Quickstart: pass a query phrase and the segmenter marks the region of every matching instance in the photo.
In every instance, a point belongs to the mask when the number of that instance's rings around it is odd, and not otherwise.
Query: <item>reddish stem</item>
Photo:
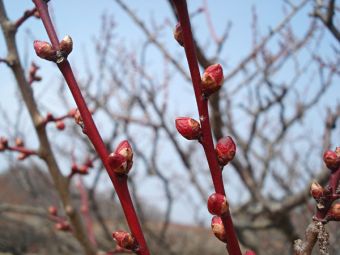
[[[130,196],[127,184],[127,176],[117,176],[106,161],[109,154],[93,120],[92,116],[82,95],[70,65],[66,59],[57,65],[63,75],[67,83],[80,112],[84,125],[84,129],[86,134],[89,138],[95,149],[101,159],[112,182],[122,206],[126,219],[132,233],[136,239],[139,245],[139,250],[135,253],[142,255],[150,255],[149,251],[136,213]],[[43,0],[33,0],[40,14],[42,20],[51,42],[55,50],[59,50],[59,41],[53,25],[50,18],[47,5]]]
[[[21,17],[15,22],[15,26],[18,30],[19,26],[20,26],[29,18],[33,16],[34,16],[34,15],[37,10],[37,8],[33,8],[33,9],[25,11],[22,17]]]
[[[207,98],[203,95],[201,87],[201,78],[196,55],[196,50],[192,34],[189,16],[188,14],[187,5],[185,0],[173,0],[177,10],[177,12],[183,33],[184,48],[192,79],[193,86],[200,119],[202,135],[201,141],[208,163],[211,174],[215,192],[220,194],[225,195],[222,173],[222,171],[218,163],[214,147],[209,118],[208,105]],[[222,221],[225,228],[227,240],[227,249],[230,255],[241,255],[241,251],[238,242],[233,224],[230,213],[222,214]]]

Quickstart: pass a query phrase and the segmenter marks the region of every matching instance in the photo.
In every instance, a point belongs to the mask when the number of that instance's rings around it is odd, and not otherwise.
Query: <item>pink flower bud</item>
[[[56,128],[59,130],[64,130],[65,129],[65,125],[64,121],[60,120],[59,120],[57,121],[56,122]]]
[[[123,156],[121,154],[115,153],[111,153],[108,157],[108,163],[113,171],[118,174],[126,174],[129,172],[130,168],[128,168],[128,166],[127,159]]]
[[[57,216],[57,208],[54,206],[49,206],[48,209],[49,214],[55,216]]]
[[[133,153],[132,148],[128,141],[126,140],[124,140],[118,145],[115,151],[115,153],[119,154],[125,157],[127,161],[131,161],[132,162],[133,157]]]
[[[24,145],[24,143],[22,139],[18,137],[15,139],[15,143],[17,147],[23,147]]]
[[[183,36],[182,28],[180,24],[181,23],[177,23],[175,29],[173,33],[174,35],[174,37],[178,43],[182,46],[184,45]]]
[[[220,216],[221,215],[229,211],[229,205],[227,201],[225,196],[217,193],[213,193],[208,199],[208,204],[207,202],[208,210],[211,214]]]
[[[4,137],[0,137],[0,152],[5,150],[8,146],[8,140]]]
[[[328,212],[326,218],[328,219],[326,220],[340,221],[340,203],[334,203],[330,208]]]
[[[70,223],[64,222],[60,222],[55,224],[55,228],[60,231],[64,231],[66,232],[71,230],[71,228],[69,224]]]
[[[236,146],[233,140],[230,136],[228,136],[224,138],[221,138],[218,142],[216,146],[216,152],[219,163],[219,164],[223,166],[229,163],[234,157],[236,153]]]
[[[310,188],[310,193],[314,199],[318,199],[323,196],[324,192],[324,188],[318,183],[315,181],[313,181]]]
[[[112,233],[112,236],[116,241],[119,246],[125,249],[131,250],[135,250],[138,248],[138,244],[135,238],[130,233],[123,231],[117,231]]]
[[[77,108],[73,108],[69,110],[68,115],[72,117],[74,117],[78,109]]]
[[[216,216],[215,215],[212,219],[211,226],[213,232],[216,237],[221,241],[226,243],[226,233],[223,225],[222,220],[220,217]]]
[[[325,152],[323,156],[323,159],[328,169],[329,168],[331,170],[335,170],[339,168],[340,166],[340,157],[336,152],[329,150]]]
[[[52,45],[47,42],[35,40],[34,43],[34,48],[37,56],[43,59],[55,62],[57,58],[57,56],[56,52],[53,48]]]
[[[79,167],[77,172],[82,175],[87,175],[88,173],[88,166],[84,165],[83,165]]]
[[[202,92],[207,96],[208,96],[213,93],[220,89],[221,86],[223,81],[223,70],[221,65],[219,64],[215,64],[208,67],[203,74],[202,79]]]
[[[66,57],[72,52],[73,47],[73,43],[72,38],[68,35],[64,37],[60,42],[59,46],[60,50],[62,53],[63,57],[67,58]]]
[[[250,250],[246,251],[247,252],[243,255],[256,255],[256,253],[254,251]]]
[[[175,122],[176,126],[176,128],[181,135],[185,138],[189,140],[199,139],[197,138],[199,138],[201,134],[201,130],[199,122],[191,118],[187,117],[178,117]]]
[[[77,109],[76,109],[74,114],[74,118],[76,123],[83,128],[84,128],[84,125],[83,120],[81,116],[80,111]]]

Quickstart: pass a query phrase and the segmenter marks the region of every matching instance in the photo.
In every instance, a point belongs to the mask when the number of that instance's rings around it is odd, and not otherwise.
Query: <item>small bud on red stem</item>
[[[194,140],[199,138],[201,134],[201,130],[199,122],[191,118],[187,117],[179,117],[175,119],[176,128],[181,135],[185,138],[189,140]]]
[[[180,24],[181,23],[177,23],[177,24],[173,33],[174,35],[174,37],[179,44],[179,45],[183,46],[184,44],[183,37],[183,33],[182,28]]]
[[[55,216],[57,216],[57,208],[54,206],[49,206],[48,209],[49,214]]]
[[[208,199],[208,204],[207,202],[208,210],[211,214],[220,216],[225,213],[228,212],[229,208],[229,205],[227,201],[225,196],[217,193],[213,193]]]
[[[116,241],[119,246],[125,249],[131,250],[135,250],[138,248],[138,244],[135,238],[130,233],[123,231],[117,231],[112,233],[112,236]]]
[[[310,193],[314,199],[318,199],[322,197],[324,193],[324,189],[320,184],[315,181],[313,181],[310,188]]]
[[[213,93],[220,89],[221,86],[223,81],[223,70],[221,65],[219,64],[215,64],[208,67],[203,74],[202,79],[202,92],[207,96],[208,96]]]
[[[219,216],[215,216],[212,218],[211,227],[213,232],[216,237],[221,241],[226,243],[226,233],[223,224],[222,220]]]
[[[68,35],[64,37],[60,42],[59,46],[63,56],[64,57],[66,58],[72,51],[73,47],[73,43],[72,38]]]
[[[228,137],[222,138],[220,139],[216,145],[216,152],[219,163],[222,166],[224,166],[230,162],[234,157],[236,153],[236,146],[233,140],[230,136],[226,136]]]
[[[336,152],[329,150],[324,153],[323,158],[324,161],[327,167],[328,168],[333,171],[334,170],[338,169],[340,166],[340,153],[336,153],[340,150],[337,147]]]
[[[34,43],[34,48],[37,55],[39,57],[46,60],[55,62],[57,58],[57,56],[56,52],[53,48],[52,45],[47,42],[35,40]]]
[[[56,128],[59,130],[64,130],[65,129],[65,125],[64,121],[60,120],[56,121],[55,125],[56,123]]]

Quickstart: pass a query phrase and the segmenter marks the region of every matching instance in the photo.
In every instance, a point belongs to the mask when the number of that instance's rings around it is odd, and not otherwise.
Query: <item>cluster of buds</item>
[[[183,34],[182,28],[180,24],[181,23],[177,23],[177,24],[173,33],[175,39],[179,44],[179,45],[183,46],[184,45]]]
[[[75,163],[72,164],[71,169],[70,177],[71,177],[76,174],[85,175],[87,175],[89,171],[89,169],[93,167],[93,162],[89,157],[84,164],[80,165],[78,165]]]
[[[25,146],[24,142],[21,138],[17,137],[15,140],[15,143],[16,147],[23,148]],[[17,157],[17,159],[21,161],[27,158],[30,154],[24,152],[20,152]]]
[[[118,246],[128,250],[135,251],[138,249],[138,244],[136,240],[133,236],[133,235],[127,232],[123,231],[117,231],[112,233],[112,237],[116,240]]]
[[[227,165],[234,157],[236,153],[236,146],[233,140],[230,136],[226,136],[228,137],[222,138],[217,142],[215,151],[216,151],[217,158],[220,165],[223,166]]]
[[[108,157],[108,163],[113,171],[118,174],[127,174],[130,170],[132,166],[133,162],[133,153],[132,148],[128,141],[124,139],[117,147],[115,151],[111,153]]]
[[[8,147],[8,140],[4,137],[0,137],[0,152],[6,150]]]
[[[221,194],[215,193],[208,198],[207,206],[209,212],[214,215],[220,216],[228,212],[229,210],[229,205],[227,201],[225,196]]]
[[[331,170],[331,171],[335,171],[335,170],[339,169],[340,165],[340,147],[337,147],[335,151],[333,151],[329,150],[324,153],[323,158],[325,165],[326,163],[327,168]]]
[[[221,65],[219,64],[214,64],[205,69],[204,73],[203,74],[201,82],[202,86],[202,91],[203,93],[206,97],[217,91],[221,88],[223,81],[223,70]]]
[[[56,118],[51,114],[53,113],[47,113],[47,114],[44,120],[44,124],[47,124],[49,122],[54,122],[57,129],[61,131],[65,129],[65,124],[64,119],[68,117],[69,116],[68,114],[64,116],[57,118]]]
[[[225,229],[221,218],[218,216],[214,216],[212,219],[211,223],[211,227],[214,234],[219,240],[226,243],[227,238],[226,235]]]
[[[51,61],[58,63],[59,63],[63,62],[72,51],[73,47],[73,42],[71,37],[67,35],[60,41],[58,49],[54,49],[52,45],[50,43],[42,41],[38,41],[38,40],[34,41],[34,48],[37,55],[39,57],[46,60]]]
[[[35,81],[39,82],[40,81],[42,80],[42,77],[37,75],[37,72],[39,68],[33,61],[29,70],[29,84],[31,84]]]
[[[187,117],[178,117],[177,119],[176,117],[175,123],[177,131],[185,138],[189,140],[196,140],[200,138],[201,134],[201,128],[199,122],[191,118]]]

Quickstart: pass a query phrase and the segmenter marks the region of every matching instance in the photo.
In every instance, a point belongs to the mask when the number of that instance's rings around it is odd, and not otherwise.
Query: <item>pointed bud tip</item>
[[[216,237],[221,241],[226,243],[226,233],[223,224],[222,220],[219,216],[215,216],[212,218],[211,227],[213,232]]]
[[[205,95],[209,95],[215,92],[220,89],[221,86],[223,81],[223,70],[221,65],[219,64],[215,64],[210,66],[204,71],[202,78],[202,90]]]
[[[113,152],[108,157],[108,163],[113,171],[118,174],[128,174],[131,168],[129,168],[128,163],[126,158],[120,154]]]
[[[66,36],[61,40],[59,45],[60,49],[60,50],[62,53],[64,57],[66,57],[72,52],[73,48],[73,42],[72,38],[68,35]]]

